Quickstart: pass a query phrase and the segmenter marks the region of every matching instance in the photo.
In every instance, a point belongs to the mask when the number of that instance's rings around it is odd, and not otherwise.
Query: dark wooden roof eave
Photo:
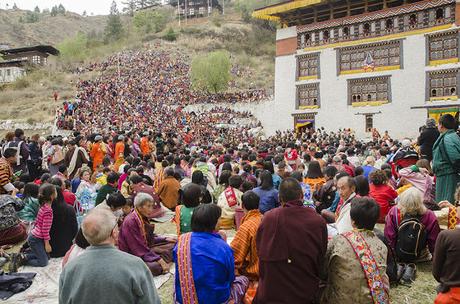
[[[59,50],[58,50],[52,46],[48,45],[36,45],[38,46],[25,47],[10,49],[2,50],[1,49],[0,54],[5,55],[15,54],[32,51],[37,51],[45,53],[48,53],[56,56],[60,54]]]

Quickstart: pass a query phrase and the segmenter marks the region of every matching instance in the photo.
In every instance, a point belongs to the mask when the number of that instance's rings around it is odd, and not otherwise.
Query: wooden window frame
[[[433,62],[437,62],[445,60],[454,59],[460,59],[460,32],[457,30],[449,31],[442,32],[429,35],[426,35],[426,65],[430,65]],[[449,39],[451,42],[455,41],[456,46],[446,49],[446,42]],[[432,50],[432,46],[434,42],[441,42],[441,47],[437,50]],[[437,51],[442,55],[438,57],[433,56],[433,52]],[[449,51],[455,51],[456,55],[448,55],[445,53]]]
[[[317,53],[313,53],[302,55],[297,56],[296,59],[296,80],[298,80],[302,77],[313,77],[317,79],[320,79],[320,54],[318,51]],[[316,73],[307,73],[307,75],[301,75],[301,69],[300,64],[301,66],[301,61],[306,59],[309,63],[308,64],[312,63],[312,62],[316,61]],[[307,68],[308,71],[311,68]]]
[[[359,105],[359,103],[377,103],[384,104],[392,102],[391,81],[391,75],[386,75],[388,76],[369,77],[362,78],[348,79],[347,83],[348,87],[348,105],[353,106],[354,104]],[[362,87],[358,89],[356,93],[353,92],[353,86],[359,83],[362,83]],[[386,91],[384,92],[378,89],[381,85],[386,85]],[[378,94],[386,93],[386,98],[380,98]],[[352,98],[355,94],[358,98]],[[371,98],[367,98],[370,94]],[[367,96],[363,95],[367,94]]]
[[[441,100],[454,99],[456,100],[459,95],[458,91],[460,87],[460,69],[456,68],[457,69],[446,69],[442,70],[430,71],[426,73],[426,100],[429,101],[438,99]],[[439,82],[441,79],[443,83],[437,84],[433,87],[433,83],[436,78]],[[448,92],[455,84],[455,93]],[[447,78],[451,78],[450,83],[446,82]],[[436,89],[436,97],[432,92]],[[438,94],[439,91],[442,94]]]
[[[316,83],[310,83],[299,85],[296,86],[296,109],[300,109],[302,107],[312,107],[319,108],[320,106],[320,89],[319,82],[314,82]],[[309,98],[314,99],[316,96],[316,104],[313,104],[301,105],[300,94],[301,90],[305,88],[306,89],[316,90],[318,95],[309,97]]]
[[[375,68],[386,67],[399,66],[399,69],[403,69],[403,44],[401,39],[386,42],[360,45],[359,46],[347,47],[337,49],[337,71],[339,76],[342,73],[364,70],[363,64],[368,52],[371,52],[375,63]],[[358,59],[353,60],[351,58],[354,54],[358,54]],[[392,64],[391,58],[397,58],[398,62]],[[349,69],[344,69],[344,64],[348,64]],[[348,56],[350,59],[343,59],[344,56]],[[392,52],[393,49],[397,49],[396,53]]]

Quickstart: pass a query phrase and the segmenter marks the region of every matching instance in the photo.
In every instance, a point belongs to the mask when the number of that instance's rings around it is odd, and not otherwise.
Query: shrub
[[[176,41],[177,37],[177,33],[173,30],[174,29],[170,27],[167,32],[163,37],[164,40],[171,41]]]

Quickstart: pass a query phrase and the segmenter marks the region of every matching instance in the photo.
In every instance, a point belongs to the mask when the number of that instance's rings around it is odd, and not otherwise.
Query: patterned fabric
[[[21,200],[17,198],[13,197],[9,195],[0,195],[0,231],[8,229],[17,225],[20,221],[18,216],[17,211],[23,208],[23,204]]]
[[[229,207],[233,207],[233,206],[237,205],[238,202],[234,191],[232,187],[228,187],[224,192],[225,196],[227,200],[227,203]]]
[[[198,304],[198,300],[193,278],[193,273],[191,255],[190,245],[191,241],[191,233],[187,233],[180,236],[178,241],[177,254],[180,285],[181,286],[182,304]]]
[[[7,192],[4,188],[4,186],[11,182],[11,178],[13,174],[12,168],[11,167],[9,163],[4,158],[0,158],[0,194],[6,194]]]
[[[373,299],[370,292],[367,279],[364,274],[362,266],[350,244],[342,235],[337,235],[329,242],[324,267],[324,272],[327,273],[327,286],[323,293],[321,303],[328,304],[366,304],[373,303]],[[386,272],[387,254],[388,250],[383,242],[372,232],[365,231],[361,233],[372,253],[382,276],[382,280],[389,286],[388,279]]]
[[[367,280],[373,301],[376,304],[380,304],[389,303],[388,291],[382,279],[379,268],[369,247],[365,240],[362,236],[360,232],[354,231],[343,233],[343,237],[349,242],[355,253],[361,265]]]
[[[235,269],[237,274],[248,276],[252,280],[258,280],[259,276],[259,262],[256,245],[256,234],[262,219],[262,214],[257,210],[251,210],[243,217],[241,225],[230,245],[233,249],[235,261]]]
[[[449,207],[448,220],[448,228],[449,230],[456,229],[457,223],[458,223],[457,214],[457,210],[455,207],[451,207],[450,209]]]
[[[180,205],[176,206],[174,219],[173,219],[176,224],[177,235],[179,235],[185,233],[191,232],[191,218],[193,214],[193,210],[196,208],[190,208],[186,207],[183,205]]]

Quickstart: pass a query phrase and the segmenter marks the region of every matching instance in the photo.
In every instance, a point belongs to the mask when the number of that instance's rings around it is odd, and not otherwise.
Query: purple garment
[[[120,177],[118,181],[118,190],[121,190],[123,182],[127,179],[128,175],[127,173],[123,173]]]
[[[440,232],[440,228],[436,217],[433,211],[427,210],[425,214],[421,216],[420,222],[425,226],[425,228],[427,235],[427,239],[428,247],[431,253],[433,253],[438,235]],[[390,210],[386,218],[386,222],[384,232],[384,234],[390,245],[394,249],[395,249],[397,237],[398,225],[396,222],[397,217],[398,207],[394,205]]]
[[[160,256],[153,251],[154,250],[149,248],[136,218],[137,216],[133,210],[124,220],[119,232],[118,245],[119,249],[123,251],[131,254],[141,258],[145,262],[154,262],[159,260]],[[153,238],[155,243],[163,242],[166,238],[158,237]]]

